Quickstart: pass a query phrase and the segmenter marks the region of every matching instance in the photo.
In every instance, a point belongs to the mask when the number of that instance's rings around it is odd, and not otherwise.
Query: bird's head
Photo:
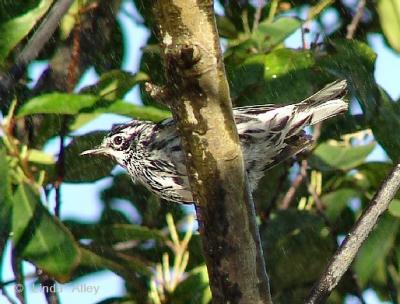
[[[121,165],[125,167],[127,158],[131,157],[131,153],[135,148],[138,138],[140,135],[140,122],[134,121],[130,123],[125,125],[118,125],[114,126],[110,132],[103,140],[101,144],[93,149],[87,150],[81,153],[81,155],[94,155],[99,154],[109,156],[113,158]]]

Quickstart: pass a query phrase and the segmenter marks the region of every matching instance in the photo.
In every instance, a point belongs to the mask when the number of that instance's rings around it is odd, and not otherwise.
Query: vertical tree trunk
[[[243,158],[233,116],[228,84],[226,78],[214,16],[213,1],[209,0],[154,0],[153,8],[156,19],[156,30],[159,37],[165,66],[170,100],[169,104],[171,108],[181,136],[186,156],[190,182],[198,208],[203,226],[201,230],[203,245],[214,303],[271,303],[268,280],[257,227],[255,219],[254,206],[249,192]]]

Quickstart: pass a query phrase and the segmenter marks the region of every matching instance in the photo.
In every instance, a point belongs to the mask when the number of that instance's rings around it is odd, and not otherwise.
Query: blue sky
[[[105,270],[101,273],[86,277],[76,282],[69,284],[57,284],[62,303],[70,303],[78,298],[80,303],[95,303],[112,296],[116,296],[124,294],[123,280],[111,272]],[[85,220],[94,221],[98,219],[101,213],[102,204],[98,195],[99,191],[111,183],[111,178],[106,178],[95,183],[86,185],[66,184],[62,186],[62,201],[61,218],[75,218]],[[385,45],[383,39],[380,35],[369,35],[369,41],[373,49],[378,55],[376,63],[375,76],[377,81],[389,94],[396,101],[400,96],[400,86],[398,82],[400,67],[400,56],[389,49]],[[137,72],[138,70],[141,47],[145,45],[147,38],[149,34],[145,28],[135,23],[124,13],[119,13],[119,20],[123,26],[123,32],[125,39],[125,56],[122,67],[126,71]],[[129,119],[116,115],[104,115],[79,130],[79,134],[98,129],[110,129],[113,123],[125,122]],[[27,281],[28,295],[28,304],[33,303],[37,304],[46,303],[42,293],[32,287],[32,281]],[[297,48],[301,45],[300,32],[297,32],[286,41],[288,46]],[[86,85],[97,80],[97,76],[93,70],[88,70],[80,85]],[[134,88],[125,98],[131,102],[139,103],[138,89]],[[377,148],[370,156],[368,160],[381,160],[385,157],[381,149]],[[13,279],[12,271],[7,261],[3,270],[3,280]],[[29,70],[33,78],[37,77],[44,65],[39,63]],[[125,2],[123,11],[140,19],[140,17],[129,4]],[[374,293],[369,291],[366,295],[367,303],[379,303]],[[56,141],[52,141],[46,148],[49,152],[56,153],[58,145]],[[98,287],[96,294],[87,290],[80,292],[77,287]],[[24,263],[26,273],[30,273],[35,269],[28,263]],[[7,289],[13,295],[14,285],[10,285]],[[120,202],[117,207],[124,209],[126,205]],[[348,303],[358,303],[355,299],[349,298]],[[0,303],[6,303],[4,299],[0,294]],[[9,262],[9,253],[5,257]],[[330,17],[328,16],[326,22],[330,22]],[[50,197],[49,201],[55,201]]]

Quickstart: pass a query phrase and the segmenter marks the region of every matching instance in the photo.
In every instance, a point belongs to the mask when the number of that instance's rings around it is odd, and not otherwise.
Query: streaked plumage
[[[346,92],[346,81],[338,81],[328,85],[320,91],[298,104],[284,106],[268,105],[261,105],[237,108],[233,110],[243,152],[251,190],[255,189],[259,180],[269,168],[305,149],[311,142],[310,136],[306,135],[303,130],[304,126],[312,125],[343,112],[347,110],[348,105],[342,98]],[[184,156],[180,144],[180,139],[177,133],[174,121],[170,118],[158,123],[134,120],[127,124],[114,127],[104,140],[100,147],[83,153],[88,154],[102,153],[113,157],[120,165],[126,169],[134,181],[142,184],[162,198],[171,201],[183,203],[192,203],[193,199],[188,180]]]

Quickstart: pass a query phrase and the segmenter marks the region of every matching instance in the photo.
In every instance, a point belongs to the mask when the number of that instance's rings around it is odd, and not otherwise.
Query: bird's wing
[[[146,159],[148,162],[147,166],[148,166],[151,176],[147,176],[152,182],[150,186],[153,191],[158,193],[164,199],[181,203],[193,203],[193,198],[188,179],[185,162],[184,155],[181,149],[181,142],[176,130],[175,126],[172,120],[168,119],[157,125],[157,129],[149,145],[148,151],[149,155]]]
[[[346,81],[338,81],[328,85],[324,88],[304,101],[294,105],[282,106],[254,106],[234,109],[234,113],[238,131],[246,161],[246,168],[248,172],[251,188],[254,189],[258,181],[263,175],[264,171],[303,150],[312,142],[310,137],[305,134],[303,130],[305,126],[312,125],[331,117],[339,114],[347,110],[348,106],[346,101],[342,99],[346,92]]]

